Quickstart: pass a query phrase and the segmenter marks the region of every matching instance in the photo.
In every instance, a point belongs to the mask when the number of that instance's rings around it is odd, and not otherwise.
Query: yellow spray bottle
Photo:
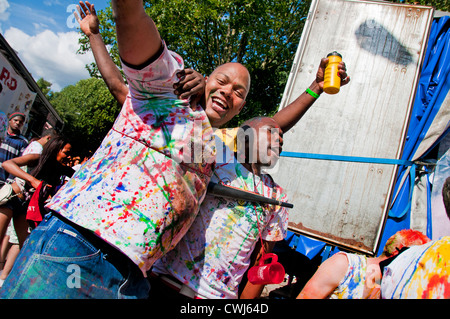
[[[329,60],[325,70],[324,81],[324,86],[323,90],[328,94],[335,94],[339,92],[341,83],[341,79],[338,73],[338,65],[342,60],[342,55],[335,51],[333,51],[326,56]]]

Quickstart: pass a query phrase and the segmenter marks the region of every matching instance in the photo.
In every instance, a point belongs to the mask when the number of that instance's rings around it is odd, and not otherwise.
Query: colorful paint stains
[[[213,132],[205,113],[201,107],[191,107],[187,101],[177,100],[173,93],[173,83],[178,80],[175,73],[183,69],[183,63],[180,57],[166,49],[157,61],[141,70],[136,70],[123,66],[129,85],[130,93],[113,127],[93,156],[58,193],[47,207],[58,212],[79,225],[91,230],[123,252],[146,272],[158,258],[174,247],[192,223],[199,210],[199,206],[205,195],[215,161],[215,147]],[[192,144],[201,146],[200,152],[201,156],[195,161],[181,150],[190,149]]]
[[[444,239],[432,245],[425,251],[417,263],[416,269],[405,289],[405,298],[416,297],[419,299],[450,299],[450,263],[450,241]]]
[[[157,273],[170,274],[206,298],[237,298],[239,284],[250,264],[250,258],[256,243],[261,239],[258,227],[259,220],[262,240],[273,241],[282,240],[286,234],[288,213],[286,209],[272,205],[264,207],[245,201],[240,203],[234,199],[206,195],[205,199],[200,207],[200,211],[190,229],[174,249],[154,264],[153,271]],[[283,190],[267,175],[255,176],[243,166],[233,160],[228,163],[217,165],[212,181],[219,182],[229,181],[229,185],[245,190],[254,190],[255,184],[258,193],[266,197],[273,197],[286,202],[287,197]]]
[[[401,253],[393,262],[387,266],[383,274],[382,285],[382,298],[393,299],[446,299],[450,298],[450,266],[449,262],[450,258],[450,236],[445,236],[440,239],[423,245],[410,247],[406,251]]]

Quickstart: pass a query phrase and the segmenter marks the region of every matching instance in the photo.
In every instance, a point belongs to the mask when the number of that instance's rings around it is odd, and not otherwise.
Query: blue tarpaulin
[[[402,156],[403,160],[420,160],[427,155],[428,151],[418,156],[420,157],[415,157],[417,149],[423,140],[450,89],[450,16],[445,16],[433,21],[423,66],[417,89],[417,91],[410,121],[407,137]],[[399,230],[403,229],[410,228],[410,219],[412,187],[414,186],[415,168],[400,167],[394,192],[394,194],[398,194],[389,213],[389,217],[385,226],[380,244],[379,253],[381,253],[385,243],[389,237]],[[428,220],[427,236],[432,238],[431,220]],[[431,186],[428,182],[427,187],[428,198],[430,198],[431,192]],[[440,140],[439,138],[435,143],[428,148],[429,152]],[[428,216],[431,216],[431,206],[428,204]],[[442,132],[441,138],[445,136],[448,132]],[[405,174],[409,174],[402,183]]]
[[[450,89],[450,17],[446,16],[433,21],[423,65],[418,85],[406,140],[401,160],[408,161],[416,161],[425,156],[427,152],[415,158],[417,149],[423,140]],[[410,228],[410,214],[412,187],[414,183],[416,165],[411,166],[400,166],[394,191],[393,203],[381,238],[378,254],[380,254],[388,238],[400,229]],[[321,252],[326,245],[324,242],[288,231],[286,241],[290,246],[311,259]],[[431,238],[431,227],[428,227],[427,235]],[[428,194],[431,194],[431,187],[428,183],[427,188]],[[428,149],[430,150],[441,140],[439,139]],[[445,136],[446,132],[442,132],[441,138]],[[431,226],[431,220],[427,223]]]

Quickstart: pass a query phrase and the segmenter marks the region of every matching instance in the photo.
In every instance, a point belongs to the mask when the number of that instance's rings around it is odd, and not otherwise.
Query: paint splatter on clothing
[[[257,221],[258,215],[262,238],[267,241],[279,241],[285,238],[287,230],[288,213],[286,208],[272,205],[256,206],[256,213],[253,203],[242,200],[236,200],[214,196],[207,195],[193,224],[186,235],[174,249],[154,264],[153,272],[161,274],[169,274],[182,282],[204,298],[215,299],[219,298],[234,299],[238,298],[238,287],[250,263],[250,258],[257,241],[260,240]],[[276,198],[281,201],[287,201],[287,197],[283,189],[275,183],[269,175],[255,176],[240,164],[235,162],[234,158],[228,154],[227,158],[233,158],[230,162],[223,164],[217,164],[215,173],[212,178],[212,182],[220,182],[243,190],[254,191],[255,184],[258,193],[266,197]],[[224,152],[229,149],[225,145]]]
[[[348,266],[347,273],[341,281],[338,286],[329,297],[329,299],[362,299],[363,297],[365,283],[367,263],[367,257],[363,255],[347,253],[343,252],[339,252],[339,254],[344,254],[347,258],[348,262]]]
[[[432,241],[426,244],[418,246],[412,246],[398,256],[384,269],[381,287],[381,296],[385,299],[450,299],[450,236],[446,236],[436,241]]]
[[[185,67],[180,56],[168,50],[164,44],[164,50],[158,59],[140,70],[133,69],[123,64],[123,70],[127,78],[130,92],[116,121],[99,148],[91,158],[58,193],[47,206],[77,224],[92,231],[128,256],[145,274],[156,260],[173,248],[188,229],[198,212],[199,206],[205,195],[215,162],[215,148],[213,131],[206,114],[200,106],[191,108],[188,100],[178,100],[173,93],[173,84],[178,81],[176,74]]]

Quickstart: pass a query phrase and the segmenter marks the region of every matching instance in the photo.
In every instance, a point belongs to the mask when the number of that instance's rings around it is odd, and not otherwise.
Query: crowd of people
[[[0,170],[1,180],[0,191],[2,199],[0,207],[0,243],[1,247],[0,260],[0,288],[10,272],[21,247],[32,229],[42,218],[45,213],[44,204],[73,174],[82,164],[80,157],[71,157],[72,144],[54,129],[44,129],[40,136],[33,138],[29,141],[20,133],[26,117],[24,113],[16,112],[9,116],[7,131],[1,141],[0,153],[3,159]],[[34,216],[27,212],[33,204],[32,199],[35,192],[39,207],[39,214]],[[88,160],[85,156],[83,161]]]
[[[55,130],[51,129],[44,130],[40,137],[32,139],[29,143],[20,132],[25,120],[25,114],[17,112],[10,115],[6,135],[2,140],[0,152],[4,160],[0,169],[1,179],[2,204],[0,208],[0,241],[1,245],[0,266],[0,288],[10,271],[21,247],[29,232],[26,212],[32,196],[43,181],[48,184],[42,192],[43,197],[45,192],[50,197],[50,187],[57,188],[62,182],[63,176],[69,176],[73,174],[66,165],[62,163],[69,152],[71,147],[70,143],[59,136]]]
[[[207,193],[209,184],[216,183],[286,203],[289,195],[263,169],[275,165],[283,144],[282,135],[297,123],[323,92],[324,74],[328,59],[322,58],[312,84],[290,104],[271,117],[253,117],[234,129],[225,125],[246,106],[246,98],[251,86],[251,75],[241,63],[231,62],[219,66],[206,78],[194,70],[184,68],[183,58],[168,48],[151,18],[146,14],[142,1],[112,0],[112,8],[115,21],[119,53],[126,81],[110,57],[99,31],[99,23],[93,3],[80,1],[77,20],[88,38],[99,70],[111,93],[123,106],[113,126],[95,153],[88,158],[69,157],[70,143],[54,133],[42,136],[42,151],[32,154],[27,151],[27,141],[20,137],[20,129],[11,114],[8,133],[17,145],[14,155],[3,155],[3,169],[12,175],[10,182],[16,194],[0,207],[0,234],[3,239],[11,218],[18,238],[18,249],[14,254],[14,264],[0,290],[0,298],[159,298],[213,299],[259,298],[264,285],[247,280],[246,273],[269,253],[286,235],[289,211],[282,205],[264,204]],[[398,297],[393,290],[410,253],[420,262],[419,255],[425,251],[441,252],[449,242],[432,242],[421,234],[409,231],[397,234],[389,241],[382,256],[371,258],[342,253],[332,257],[322,265],[300,293],[299,298],[363,298]],[[340,62],[338,70],[342,87],[350,82],[344,63]],[[431,268],[419,277],[421,282],[435,269]],[[384,280],[390,284],[383,290]],[[388,277],[383,270],[390,268]],[[432,297],[441,297],[438,292]]]

